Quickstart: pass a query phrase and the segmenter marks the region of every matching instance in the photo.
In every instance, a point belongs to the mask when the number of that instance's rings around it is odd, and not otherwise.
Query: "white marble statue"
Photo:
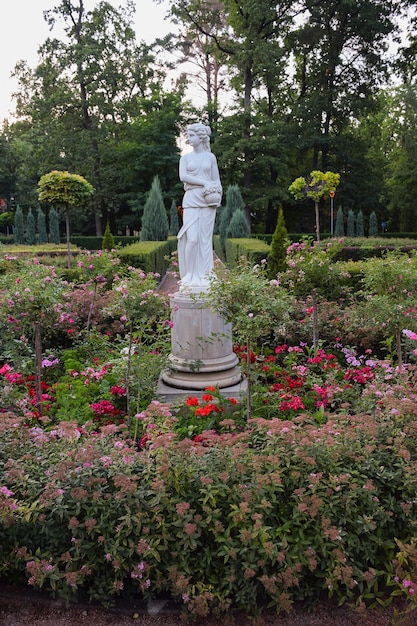
[[[222,190],[216,158],[210,150],[210,127],[200,123],[195,123],[187,127],[188,142],[194,149],[180,158],[179,176],[184,185],[185,192],[182,205],[183,209],[183,225],[178,234],[178,254],[181,289],[196,288],[206,289],[209,284],[209,277],[213,267],[213,246],[212,239],[217,207],[221,204]]]

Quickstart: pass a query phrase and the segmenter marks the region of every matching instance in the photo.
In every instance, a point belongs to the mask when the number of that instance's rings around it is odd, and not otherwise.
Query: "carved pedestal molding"
[[[171,303],[172,320],[174,324],[171,333],[172,349],[169,368],[161,373],[161,379],[164,384],[177,389],[190,390],[203,390],[209,386],[217,386],[221,389],[233,387],[241,383],[242,377],[237,357],[233,351],[231,325],[224,322],[223,318],[209,308],[204,298],[204,292],[194,294],[178,291],[173,297]]]

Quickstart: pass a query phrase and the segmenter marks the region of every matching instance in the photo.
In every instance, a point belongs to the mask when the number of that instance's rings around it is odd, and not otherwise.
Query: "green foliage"
[[[38,240],[38,244],[45,244],[49,241],[48,240],[46,229],[46,226],[45,215],[41,208],[38,208],[37,213],[37,220]]]
[[[395,339],[398,362],[401,367],[402,365],[401,332],[408,329],[417,333],[417,324],[413,312],[417,306],[415,295],[417,291],[417,257],[395,252],[387,252],[381,259],[371,257],[363,266],[363,298],[355,308],[355,315],[362,324],[365,320],[378,327],[383,327],[385,333],[388,337],[392,335]]]
[[[51,207],[49,211],[49,238],[51,243],[58,244],[60,243],[60,239],[59,222],[58,214],[55,208]]]
[[[240,209],[236,209],[233,214],[232,218],[226,232],[226,238],[250,238],[250,231],[249,227],[244,211]]]
[[[113,235],[111,231],[109,222],[107,222],[103,238],[102,245],[102,250],[106,250],[109,251],[114,249],[115,247],[115,243]]]
[[[356,220],[356,236],[359,237],[363,237],[365,236],[364,229],[364,225],[363,212],[360,210],[358,213]]]
[[[376,237],[378,234],[378,223],[376,214],[374,211],[370,214],[369,221],[369,237]]]
[[[339,207],[336,217],[335,233],[335,237],[336,237],[340,238],[344,236],[344,220],[343,211],[342,207]]]
[[[77,174],[71,174],[67,171],[62,171],[54,170],[40,177],[38,185],[38,197],[40,202],[45,202],[65,208],[66,210],[70,207],[82,207],[90,199],[94,192],[93,186],[84,178]]]
[[[267,268],[269,278],[273,279],[277,277],[277,274],[285,270],[286,266],[287,249],[290,243],[283,213],[281,205],[278,211],[278,217],[276,227],[272,239],[270,251],[267,258],[268,263]]]
[[[270,250],[270,246],[263,241],[252,237],[248,239],[226,239],[226,259],[228,267],[234,268],[239,264],[242,257],[245,257],[252,265],[259,264],[266,259]]]
[[[176,236],[178,234],[179,230],[179,225],[178,208],[176,203],[175,200],[172,200],[170,211],[169,230],[169,234],[172,235]]]
[[[227,235],[227,231],[232,219],[234,212],[239,209],[239,210],[243,211],[245,207],[238,185],[228,185],[226,192],[226,202],[220,213],[219,232],[223,248],[225,251],[225,242]]]
[[[331,192],[336,190],[340,181],[340,175],[330,171],[322,172],[318,170],[313,170],[308,177],[299,177],[292,182],[288,189],[293,196],[299,200],[310,198],[315,202],[315,208],[317,241],[320,242],[320,228],[319,205],[320,200]]]
[[[27,214],[26,223],[26,235],[25,240],[28,245],[34,245],[36,242],[36,230],[35,219],[33,211],[31,207],[30,207]]]
[[[347,237],[355,237],[356,235],[355,222],[355,217],[354,213],[352,209],[348,209],[347,224]]]
[[[140,268],[146,273],[151,272],[159,274],[161,277],[165,272],[169,263],[167,259],[176,248],[176,241],[172,239],[168,239],[168,241],[141,241],[125,246],[117,252],[123,264],[130,265],[136,268]]]
[[[148,241],[164,241],[167,239],[169,230],[167,215],[163,200],[159,177],[155,176],[153,180],[152,185],[145,204],[142,219],[140,239],[141,242]]]
[[[308,177],[300,177],[293,181],[289,188],[290,193],[297,199],[302,200],[300,199],[310,198],[317,202],[331,191],[337,189],[340,181],[340,175],[329,171],[323,172],[316,170],[312,171]]]
[[[15,243],[19,245],[24,244],[25,240],[24,231],[24,222],[23,213],[19,205],[17,205],[15,214],[14,227],[14,237]]]
[[[324,593],[340,602],[385,601],[393,588],[385,586],[394,572],[395,538],[403,544],[411,543],[416,516],[414,497],[417,484],[412,433],[416,423],[411,417],[398,427],[394,420],[350,415],[321,425],[303,414],[295,422],[255,419],[250,430],[238,436],[224,434],[215,446],[211,433],[206,433],[202,443],[186,441],[176,446],[170,427],[174,421],[169,406],[156,402],[138,417],[147,424],[154,423],[142,451],[116,427],[101,427],[93,434],[77,431],[75,424],[64,424],[50,433],[7,424],[2,428],[0,478],[2,486],[1,575],[24,582],[28,576],[33,588],[51,591],[69,601],[79,599],[83,594],[108,606],[117,596],[149,599],[161,593],[174,597],[188,617],[231,614],[239,609],[256,617],[264,605],[289,612],[293,602],[311,603]]]

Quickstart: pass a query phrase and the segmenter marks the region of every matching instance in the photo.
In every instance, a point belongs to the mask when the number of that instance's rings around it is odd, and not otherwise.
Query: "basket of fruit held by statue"
[[[204,198],[208,205],[209,206],[213,206],[217,207],[220,205],[222,198],[222,187],[219,185],[209,185],[204,188],[203,193]]]

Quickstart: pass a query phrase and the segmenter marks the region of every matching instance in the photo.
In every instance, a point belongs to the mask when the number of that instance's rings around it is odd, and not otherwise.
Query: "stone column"
[[[209,386],[217,386],[221,389],[235,386],[241,382],[242,376],[238,363],[238,359],[233,350],[231,325],[225,323],[223,319],[209,308],[204,299],[204,292],[193,294],[178,291],[173,297],[171,303],[173,327],[171,333],[172,349],[169,368],[161,374],[162,382],[171,387],[186,390],[203,390]]]

